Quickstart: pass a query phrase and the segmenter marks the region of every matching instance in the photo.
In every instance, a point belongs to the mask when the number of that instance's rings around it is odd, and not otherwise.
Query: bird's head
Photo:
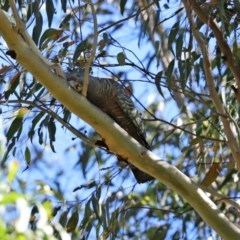
[[[84,76],[84,72],[77,71],[73,71],[71,72],[67,72],[65,73],[66,79],[70,86],[75,89],[79,92],[83,91],[82,90]]]

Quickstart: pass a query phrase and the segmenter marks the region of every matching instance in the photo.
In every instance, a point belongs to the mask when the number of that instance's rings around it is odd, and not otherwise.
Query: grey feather
[[[125,91],[123,87],[116,81],[112,79],[106,78],[100,78],[89,76],[89,81],[87,93],[87,98],[90,102],[96,106],[104,112],[120,125],[129,135],[137,140],[137,141],[148,149],[150,149],[149,143],[147,143],[144,129],[140,113],[138,111],[135,107],[133,102],[130,97]],[[75,89],[80,93],[82,88],[83,82],[83,73],[74,71],[75,72],[66,73],[66,77],[71,86]],[[143,183],[151,180],[154,178],[141,171],[135,167],[131,165],[132,170],[136,179],[139,183]],[[121,156],[117,156],[120,161],[127,161],[127,159],[123,159]]]

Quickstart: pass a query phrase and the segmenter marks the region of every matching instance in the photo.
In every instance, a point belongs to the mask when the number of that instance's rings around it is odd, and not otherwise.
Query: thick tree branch
[[[182,196],[199,214],[199,215],[225,239],[229,239],[229,235],[233,239],[240,239],[240,230],[226,218],[224,214],[219,211],[217,207],[198,186],[192,182],[189,178],[176,168],[159,159],[159,157],[147,150],[136,141],[127,135],[128,134],[111,119],[98,109],[87,101],[86,98],[73,91],[68,85],[65,80],[54,73],[49,65],[39,57],[23,39],[20,34],[12,24],[4,12],[0,9],[0,33],[8,45],[11,50],[15,51],[16,55],[16,60],[27,70],[32,73],[37,80],[48,89],[50,93],[71,111],[95,128],[105,139],[107,144],[112,151],[128,159],[133,165],[158,179]]]

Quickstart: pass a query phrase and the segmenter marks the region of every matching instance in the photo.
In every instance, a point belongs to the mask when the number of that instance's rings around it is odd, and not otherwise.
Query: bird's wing
[[[119,87],[119,91],[122,91],[117,94],[116,100],[119,106],[124,113],[125,113],[126,117],[128,117],[129,121],[131,121],[135,127],[135,129],[133,129],[139,137],[140,140],[141,138],[141,142],[140,143],[144,145],[146,148],[150,149],[150,147],[146,140],[146,134],[145,136],[144,126],[140,114],[134,105],[134,104],[131,99],[127,93],[125,93],[124,89],[120,88]]]

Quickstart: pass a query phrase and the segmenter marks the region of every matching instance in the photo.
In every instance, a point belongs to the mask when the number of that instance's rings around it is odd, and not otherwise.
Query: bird
[[[141,115],[135,106],[129,94],[119,82],[111,78],[100,78],[92,76],[89,76],[89,79],[86,97],[90,102],[101,110],[110,117],[132,137],[136,140],[142,145],[149,150],[151,150],[151,148],[147,141],[142,120]],[[65,73],[66,79],[72,88],[73,87],[77,92],[81,93],[82,88],[84,79],[84,72],[75,70],[76,71],[69,71]],[[138,183],[144,183],[153,180],[154,178],[146,173],[140,170],[131,164],[125,159],[120,156],[117,156],[118,160],[126,162],[130,164],[130,168],[135,178]]]

